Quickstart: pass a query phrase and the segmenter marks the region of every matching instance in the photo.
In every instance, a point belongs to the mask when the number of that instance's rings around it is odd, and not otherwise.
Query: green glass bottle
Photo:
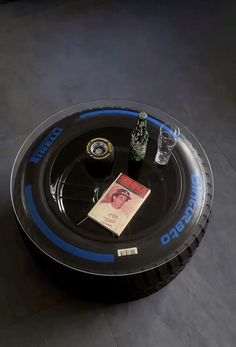
[[[130,159],[133,161],[142,161],[145,157],[146,153],[149,134],[147,130],[147,114],[144,112],[140,112],[138,118],[137,124],[131,135],[130,152]]]

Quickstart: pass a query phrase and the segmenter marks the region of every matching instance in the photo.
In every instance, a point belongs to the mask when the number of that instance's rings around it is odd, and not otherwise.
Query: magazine
[[[121,172],[119,175],[102,196],[88,214],[88,218],[89,217],[109,230],[116,235],[119,236],[149,195],[151,190],[136,181]]]

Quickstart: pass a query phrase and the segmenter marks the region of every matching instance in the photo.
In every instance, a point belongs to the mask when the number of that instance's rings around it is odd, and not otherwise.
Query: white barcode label
[[[138,250],[137,247],[133,247],[133,248],[122,249],[118,249],[117,252],[119,257],[121,256],[125,256],[138,254]]]

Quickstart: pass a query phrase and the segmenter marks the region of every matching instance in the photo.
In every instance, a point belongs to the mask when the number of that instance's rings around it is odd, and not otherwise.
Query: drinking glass
[[[159,164],[160,165],[166,165],[169,161],[172,152],[178,140],[180,133],[180,129],[176,126],[173,124],[169,124],[165,123],[160,127],[160,131],[158,139],[158,149],[155,158],[155,163]]]

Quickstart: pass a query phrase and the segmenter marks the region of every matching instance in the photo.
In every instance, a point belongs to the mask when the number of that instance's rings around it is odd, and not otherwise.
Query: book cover
[[[116,179],[98,201],[88,214],[88,218],[89,217],[106,228],[112,232],[116,235],[119,236],[132,218],[139,209],[148,196],[150,194],[151,190],[121,172]]]

